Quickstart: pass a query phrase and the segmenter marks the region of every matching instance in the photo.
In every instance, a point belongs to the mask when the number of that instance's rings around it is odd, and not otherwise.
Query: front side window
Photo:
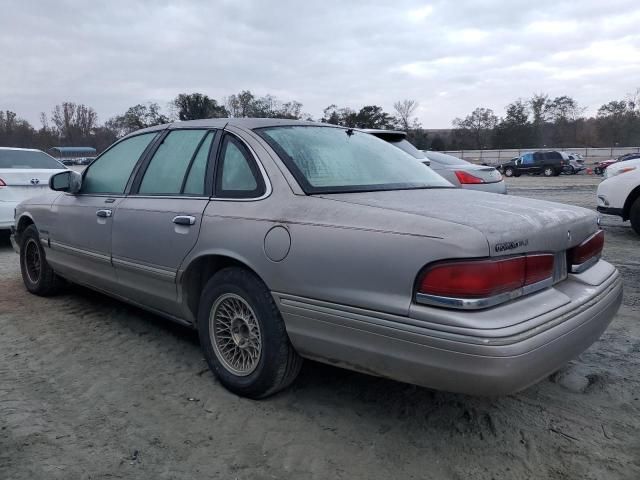
[[[525,165],[529,165],[533,163],[533,154],[531,153],[527,153],[522,156],[522,163]]]
[[[216,177],[216,196],[234,198],[254,198],[264,194],[264,187],[261,176],[259,174],[255,162],[248,151],[238,140],[228,134],[224,139]]]
[[[87,194],[120,194],[124,193],[127,183],[135,166],[143,152],[155,137],[158,132],[152,132],[128,138],[113,146],[88,167],[83,179],[81,192]]]
[[[348,129],[317,126],[278,126],[262,128],[255,130],[278,154],[298,181],[305,192],[309,194],[318,193],[342,192],[452,187],[452,185],[417,159],[386,142],[369,134]]]
[[[181,193],[184,178],[191,163],[208,130],[194,130],[186,129],[171,131],[164,139],[156,151],[145,172],[138,191],[139,194],[156,195],[176,195]]]

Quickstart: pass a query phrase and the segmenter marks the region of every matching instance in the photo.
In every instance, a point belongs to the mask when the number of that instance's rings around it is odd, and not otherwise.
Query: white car
[[[629,160],[620,162],[616,162],[605,169],[604,174],[604,178],[610,178],[619,174],[628,172],[633,171],[640,168],[640,158]]]
[[[29,149],[0,147],[0,230],[9,230],[14,223],[14,210],[17,204],[24,200],[40,194],[49,189],[49,178],[54,174],[66,170],[65,166],[49,155],[39,150]]]
[[[597,210],[602,213],[607,214],[621,216],[623,220],[630,220],[632,227],[636,233],[640,235],[640,159],[617,163],[609,166],[606,171],[607,178],[598,185],[597,196]]]

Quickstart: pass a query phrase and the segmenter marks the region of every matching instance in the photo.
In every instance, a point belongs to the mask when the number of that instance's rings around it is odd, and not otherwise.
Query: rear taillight
[[[3,179],[0,178],[0,187],[4,187],[7,186]]]
[[[503,259],[442,262],[427,266],[419,278],[417,288],[417,302],[434,305],[458,308],[486,308],[551,285],[553,281],[554,258],[553,254],[534,254]]]
[[[481,184],[486,182],[484,180],[469,173],[465,171],[454,171],[455,174],[458,180],[461,184]]]
[[[584,271],[598,261],[602,252],[604,244],[604,230],[599,230],[582,243],[568,251],[568,258],[572,273],[579,273]]]

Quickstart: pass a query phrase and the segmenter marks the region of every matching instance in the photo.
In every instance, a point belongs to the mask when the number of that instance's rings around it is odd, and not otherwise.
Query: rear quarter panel
[[[320,198],[291,195],[274,195],[261,201],[245,202],[211,201],[204,213],[201,231],[197,244],[184,263],[185,267],[192,261],[202,255],[226,255],[243,262],[258,274],[272,291],[398,314],[407,315],[410,307],[416,277],[424,265],[438,259],[488,256],[488,245],[485,237],[475,229],[432,219],[418,218],[414,215],[343,203]],[[273,261],[265,254],[265,236],[274,226],[281,226],[287,230],[291,239],[288,255],[282,261]]]

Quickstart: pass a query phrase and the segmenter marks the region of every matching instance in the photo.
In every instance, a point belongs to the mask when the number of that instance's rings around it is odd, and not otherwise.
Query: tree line
[[[72,102],[64,102],[55,106],[49,114],[40,113],[40,127],[35,127],[12,111],[0,111],[0,146],[37,148],[45,150],[53,146],[90,146],[102,151],[117,139],[139,129],[178,120],[182,121],[207,118],[250,117],[300,119],[357,128],[391,129],[407,131],[408,138],[417,148],[437,150],[512,148],[602,146],[640,146],[640,89],[622,99],[608,102],[599,108],[595,117],[584,117],[585,109],[569,96],[551,97],[546,94],[534,94],[530,99],[518,99],[506,106],[504,116],[500,118],[489,108],[479,107],[465,117],[452,120],[453,129],[432,131],[423,128],[416,116],[418,101],[409,99],[394,102],[392,113],[377,105],[366,105],[358,109],[332,104],[323,109],[323,116],[316,120],[303,111],[303,103],[296,101],[284,101],[272,95],[257,96],[247,89],[219,101],[201,93],[180,93],[163,109],[158,103],[150,102],[135,105],[100,124],[96,110],[89,106]]]
[[[640,145],[640,88],[624,98],[611,101],[599,107],[595,116],[588,117],[584,115],[586,108],[580,106],[574,98],[567,96],[560,96],[553,98],[543,93],[533,95],[527,99],[518,99],[505,106],[505,116],[500,118],[489,108],[478,107],[465,117],[452,120],[453,128],[446,143],[448,148],[453,150],[462,149],[542,148],[547,147],[591,147],[636,146]]]

